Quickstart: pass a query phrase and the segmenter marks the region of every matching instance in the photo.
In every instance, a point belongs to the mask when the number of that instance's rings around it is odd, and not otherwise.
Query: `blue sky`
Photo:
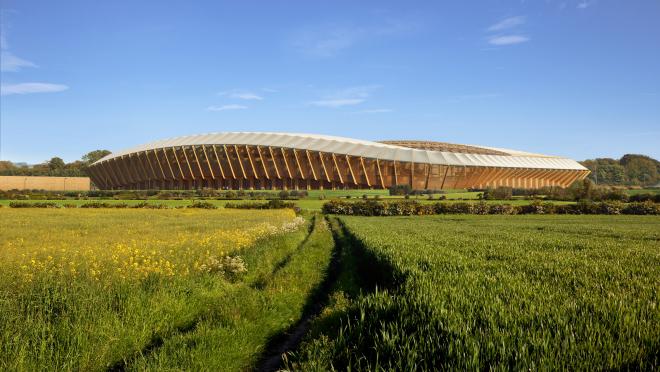
[[[36,163],[57,155],[71,162],[94,148],[117,150],[150,141],[180,135],[225,131],[277,131],[323,133],[372,140],[395,139],[424,139],[518,149],[577,158],[616,157],[629,152],[660,156],[660,1],[649,1],[286,1],[65,1],[2,0],[2,34],[1,159]]]

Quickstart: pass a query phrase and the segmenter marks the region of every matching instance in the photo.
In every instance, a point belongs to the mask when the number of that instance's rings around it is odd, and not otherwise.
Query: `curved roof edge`
[[[496,149],[510,155],[491,155],[447,152],[443,151],[423,150],[375,142],[335,136],[310,134],[266,132],[221,132],[177,137],[156,141],[126,149],[106,156],[94,163],[99,163],[132,153],[161,148],[180,146],[221,144],[234,145],[270,146],[327,152],[387,160],[461,166],[474,166],[520,168],[557,169],[566,170],[587,170],[582,165],[571,159],[561,157],[543,156],[512,150]]]

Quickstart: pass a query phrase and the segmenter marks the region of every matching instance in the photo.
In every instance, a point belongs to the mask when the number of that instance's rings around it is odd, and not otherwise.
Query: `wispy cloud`
[[[392,109],[382,108],[380,109],[370,109],[359,111],[358,113],[372,114],[381,113],[388,113],[393,111]]]
[[[253,93],[247,92],[244,92],[240,93],[233,93],[228,96],[231,98],[233,98],[247,100],[263,100],[263,97]]]
[[[3,21],[0,25],[0,72],[16,72],[26,67],[30,67],[34,68],[38,67],[35,63],[16,56],[9,50],[10,48],[7,38],[7,23]],[[0,96],[17,95],[22,95],[36,93],[47,93],[60,92],[69,89],[68,85],[39,82],[26,82],[22,83],[0,84]],[[0,18],[4,18],[4,10],[0,10]]]
[[[471,94],[461,94],[450,97],[447,101],[453,103],[471,100],[477,100],[495,98],[502,96],[500,93],[473,93]]]
[[[582,1],[576,5],[577,9],[585,9],[591,6],[595,2],[591,1]]]
[[[32,62],[19,57],[13,54],[9,49],[9,44],[6,37],[7,31],[7,26],[3,25],[0,25],[0,71],[7,72],[14,72],[19,70],[24,67],[38,67],[36,64]]]
[[[339,107],[346,106],[356,105],[364,102],[366,99],[354,98],[349,98],[345,99],[335,99],[319,100],[310,102],[311,105],[322,107],[328,107],[335,108]]]
[[[503,35],[501,36],[492,36],[488,38],[488,42],[493,45],[501,46],[508,45],[518,44],[526,42],[530,40],[530,38],[526,36],[520,35]]]
[[[223,91],[218,93],[218,95],[223,96],[225,96],[233,99],[252,100],[263,100],[264,98],[263,96],[249,91],[233,90],[229,91]]]
[[[249,107],[243,105],[233,104],[229,104],[227,105],[215,106],[211,106],[207,107],[207,111],[220,111],[237,110],[241,110],[246,109]]]
[[[8,51],[2,50],[0,53],[0,71],[7,72],[14,72],[19,70],[25,67],[39,67],[32,62],[26,60],[21,58],[14,55]]]
[[[39,93],[47,93],[58,92],[66,90],[70,87],[60,84],[41,83],[35,82],[31,82],[29,83],[5,84],[0,85],[0,95],[9,95]]]
[[[485,30],[491,34],[485,38],[490,45],[500,46],[519,44],[530,41],[530,37],[514,30],[526,23],[526,16],[515,16],[506,18],[490,26]],[[503,34],[499,32],[507,30],[511,34]]]
[[[293,37],[292,46],[305,54],[315,57],[332,57],[353,46],[374,39],[395,36],[401,36],[415,32],[419,28],[421,23],[417,20],[405,19],[379,18],[370,25],[362,25],[358,26],[351,24],[327,24],[319,26],[309,27],[301,30]]]
[[[309,102],[309,104],[314,106],[335,108],[345,106],[357,105],[366,101],[370,96],[372,91],[380,87],[377,85],[369,85],[365,86],[358,86],[346,88],[326,96],[319,100]]]
[[[487,31],[491,32],[503,30],[513,28],[523,24],[527,21],[525,16],[515,16],[513,17],[505,18],[499,22],[494,24],[487,28]]]

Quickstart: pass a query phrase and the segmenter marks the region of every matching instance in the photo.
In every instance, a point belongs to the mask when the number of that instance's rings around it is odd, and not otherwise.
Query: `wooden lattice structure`
[[[484,149],[481,153],[466,152],[479,147],[443,144],[440,150],[408,147],[404,144],[380,143],[324,136],[277,133],[220,133],[176,138],[157,142],[109,155],[90,166],[89,171],[94,184],[102,189],[185,189],[208,188],[239,189],[353,189],[386,188],[393,185],[409,184],[416,189],[480,188],[502,186],[522,188],[536,188],[546,186],[566,186],[587,176],[589,171],[573,160],[532,154],[510,155],[505,151]]]

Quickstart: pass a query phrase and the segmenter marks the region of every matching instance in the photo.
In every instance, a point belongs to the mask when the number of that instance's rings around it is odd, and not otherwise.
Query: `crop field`
[[[655,370],[660,364],[660,218],[653,216],[461,216],[388,217],[342,217],[334,222],[347,248],[353,252],[353,261],[346,264],[347,272],[335,287],[331,304],[318,319],[301,348],[288,356],[288,367],[300,370],[377,370],[381,369],[466,370],[585,370],[618,369]]]
[[[308,298],[323,278],[332,251],[332,238],[322,219],[309,215],[306,220],[289,210],[263,211],[221,210],[3,209],[0,213],[0,370],[13,370],[197,369],[232,370],[245,369],[257,363],[270,337],[284,331],[301,317]]]
[[[517,215],[456,215],[393,217],[324,216],[310,211],[298,216],[291,210],[179,209],[26,209],[0,208],[0,370],[236,370],[288,368],[294,370],[529,369],[534,370],[657,369],[660,361],[660,216]]]

